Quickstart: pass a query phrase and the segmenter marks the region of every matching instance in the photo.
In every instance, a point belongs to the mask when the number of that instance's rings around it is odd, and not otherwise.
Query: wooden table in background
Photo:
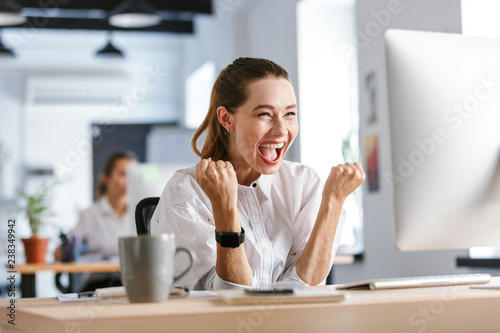
[[[120,271],[120,266],[118,262],[110,261],[103,261],[101,262],[88,262],[66,263],[35,264],[26,264],[16,265],[12,271],[15,271],[21,275],[21,294],[23,298],[36,296],[36,273],[40,271],[53,271],[56,273],[82,273],[87,272],[91,273],[112,272],[116,272]]]

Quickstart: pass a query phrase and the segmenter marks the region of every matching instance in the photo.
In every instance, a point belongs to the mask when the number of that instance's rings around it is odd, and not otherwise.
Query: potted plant
[[[40,229],[46,224],[47,224],[45,218],[51,214],[50,207],[50,195],[54,185],[46,183],[41,186],[32,194],[20,193],[23,200],[22,210],[26,215],[28,219],[32,237],[21,239],[24,245],[26,260],[27,263],[45,263],[45,259],[49,238],[38,238]]]

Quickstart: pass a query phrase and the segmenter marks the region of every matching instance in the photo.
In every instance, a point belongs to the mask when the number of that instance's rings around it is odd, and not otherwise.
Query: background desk
[[[107,272],[115,272],[120,271],[119,263],[103,261],[104,262],[93,262],[71,263],[34,264],[30,264],[16,265],[14,270],[21,274],[21,294],[23,298],[36,296],[36,272],[50,270],[59,273],[79,273],[88,272],[92,273]]]
[[[55,299],[16,299],[16,326],[8,324],[8,299],[0,300],[0,323],[4,333],[13,332],[92,332],[98,333],[121,332],[303,332],[381,332],[385,333],[436,332],[479,332],[484,333],[500,331],[500,290],[485,290],[471,289],[467,286],[456,286],[377,291],[361,290],[346,292],[351,298],[339,303],[235,306],[226,305],[216,298],[195,299],[178,299],[160,303],[131,304],[126,301],[109,301],[78,303],[60,303]],[[496,279],[496,283],[500,283],[500,279]]]

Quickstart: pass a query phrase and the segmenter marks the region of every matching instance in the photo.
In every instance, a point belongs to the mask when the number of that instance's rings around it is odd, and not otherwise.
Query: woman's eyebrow
[[[262,104],[257,106],[251,111],[256,111],[262,109],[269,109],[273,110],[275,109],[274,106],[266,104]],[[285,109],[289,110],[287,109],[297,108],[297,105],[295,104],[291,105],[290,105],[285,108]]]
[[[252,110],[255,111],[262,109],[270,109],[274,110],[274,106],[266,104],[262,104],[257,106]]]

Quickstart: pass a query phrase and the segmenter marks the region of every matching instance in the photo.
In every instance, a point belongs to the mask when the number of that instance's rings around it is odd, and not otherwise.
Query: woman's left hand
[[[336,200],[340,202],[343,202],[349,194],[350,194],[363,183],[366,177],[365,173],[361,165],[357,161],[354,164],[350,163],[340,164],[332,168],[330,174],[325,183],[323,191],[323,198]]]
[[[366,176],[360,164],[356,162],[353,164],[349,163],[343,164],[333,167],[324,185],[322,201],[314,227],[305,247],[296,264],[296,272],[302,280],[311,285],[316,285],[324,280],[330,270],[331,253],[343,205],[346,198],[350,194],[364,182]]]

